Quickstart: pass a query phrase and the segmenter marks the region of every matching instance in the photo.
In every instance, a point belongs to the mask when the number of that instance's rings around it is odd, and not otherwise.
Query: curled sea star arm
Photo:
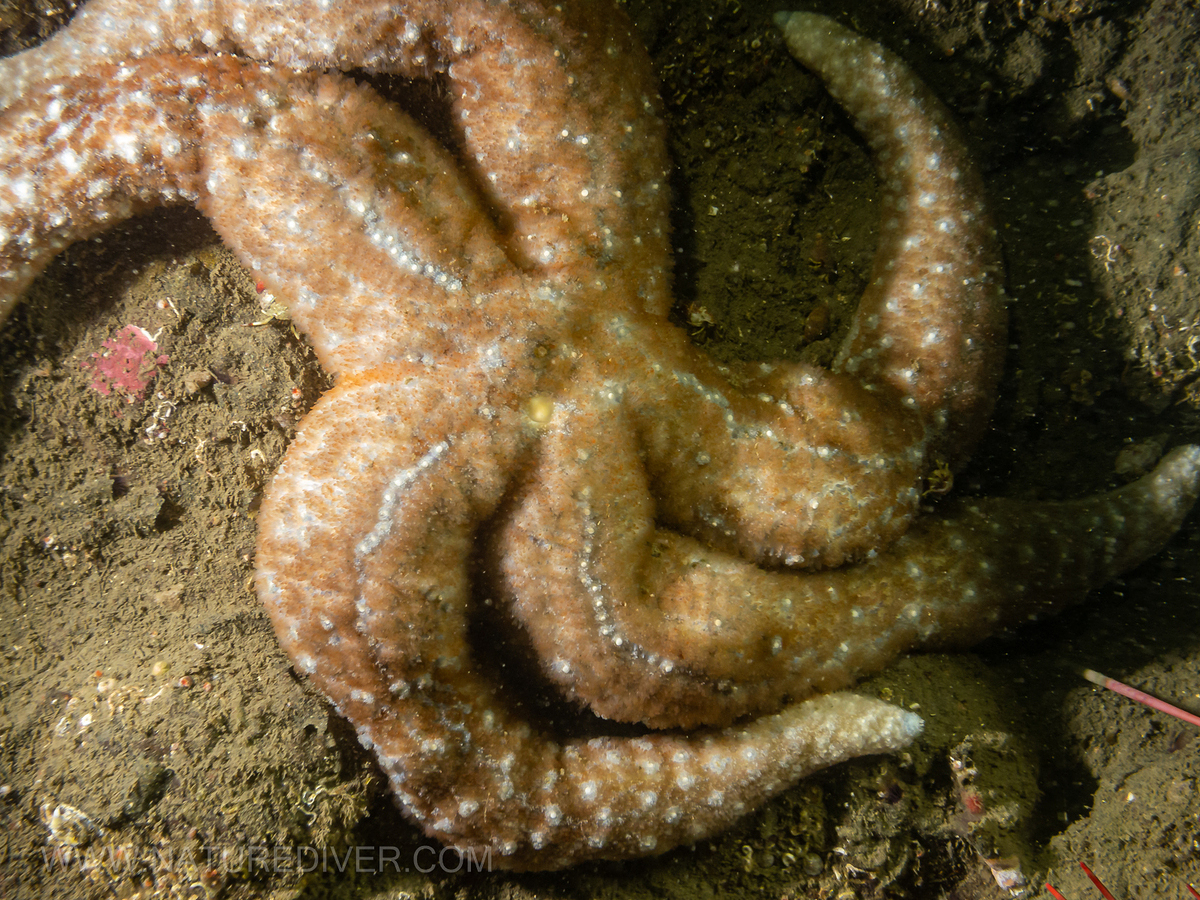
[[[173,78],[167,96],[130,100],[115,82],[113,67],[106,71],[42,88],[0,113],[0,323],[6,319],[28,285],[57,253],[72,242],[91,236],[140,211],[167,203],[198,200],[204,188],[197,127],[192,117],[199,86],[187,89]],[[110,133],[109,121],[130,129]]]
[[[1180,526],[1200,486],[1200,447],[1174,449],[1151,475],[1111,493],[1060,503],[989,499],[962,503],[918,520],[898,542],[855,565],[813,572],[770,571],[656,525],[655,502],[638,462],[637,436],[618,411],[596,403],[541,438],[542,471],[519,493],[492,554],[501,573],[505,599],[524,626],[543,673],[564,693],[607,718],[666,728],[729,723],[743,716],[777,709],[785,700],[843,688],[915,647],[966,647],[996,630],[1083,600],[1088,592],[1153,555]],[[606,418],[606,440],[583,451],[572,433],[591,433]]]
[[[846,694],[824,696],[738,727],[680,735],[557,739],[531,726],[483,675],[466,638],[473,590],[468,562],[478,526],[498,507],[530,439],[523,413],[465,393],[449,394],[420,366],[402,366],[344,379],[311,411],[278,473],[263,511],[258,552],[258,589],[286,650],[356,728],[363,744],[374,749],[402,808],[432,837],[505,868],[554,868],[588,859],[624,858],[658,852],[714,834],[752,807],[810,772],[852,756],[895,749],[908,743],[922,728],[916,716],[875,700]],[[320,572],[298,576],[294,559],[328,560]]]
[[[39,86],[70,78],[101,65],[167,52],[207,55],[229,53],[295,70],[361,69],[416,78],[444,75],[451,107],[449,125],[476,186],[500,221],[507,249],[523,266],[564,273],[583,258],[612,268],[612,278],[635,265],[640,274],[632,293],[641,307],[664,315],[670,309],[667,163],[660,103],[648,60],[626,17],[605,0],[578,0],[569,4],[467,0],[356,1],[288,0],[247,8],[229,0],[90,0],[69,25],[40,46],[0,61],[0,110]]]
[[[228,57],[193,60],[169,54],[113,65],[40,89],[0,113],[0,168],[8,174],[0,183],[0,321],[4,318],[28,283],[62,247],[154,205],[191,202],[205,213],[242,262],[288,300],[292,316],[313,341],[323,365],[334,374],[407,357],[434,358],[477,346],[464,344],[465,326],[486,314],[502,318],[485,301],[504,306],[518,280],[479,201],[443,149],[410,119],[370,91],[336,75],[287,73]],[[360,249],[353,267],[313,256],[317,249],[334,247],[356,238]]]
[[[873,268],[848,335],[833,368],[860,378],[868,385],[891,388],[912,408],[919,410],[931,430],[929,452],[958,467],[965,459],[988,423],[1003,361],[1006,320],[1002,287],[1002,266],[994,230],[984,204],[983,184],[948,111],[902,60],[884,48],[824,16],[810,13],[779,13],[776,20],[794,57],[817,73],[830,94],[846,109],[872,148],[881,176],[881,231]]]
[[[759,368],[751,378],[741,374],[736,385],[677,333],[634,326],[625,319],[606,326],[633,365],[620,380],[597,375],[592,382],[623,384],[623,399],[638,433],[638,444],[651,484],[659,520],[687,534],[761,564],[810,568],[843,564],[901,536],[916,512],[925,459],[923,427],[914,414],[851,378],[801,363]],[[582,411],[595,400],[581,399],[574,405]],[[571,428],[588,430],[578,421]]]

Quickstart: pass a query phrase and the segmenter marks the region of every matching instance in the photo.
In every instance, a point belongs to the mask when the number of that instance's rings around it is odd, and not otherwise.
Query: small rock
[[[1126,447],[1118,453],[1114,466],[1114,472],[1119,475],[1132,478],[1140,477],[1150,471],[1158,461],[1169,438],[1168,434],[1162,434]]]

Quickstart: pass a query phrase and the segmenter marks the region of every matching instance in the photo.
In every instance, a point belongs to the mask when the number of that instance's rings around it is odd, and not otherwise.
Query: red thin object
[[[1081,861],[1079,865],[1101,893],[1106,900],[1115,900],[1115,898],[1109,890],[1104,885],[1100,880],[1085,863]]]
[[[1137,689],[1090,669],[1085,669],[1082,674],[1085,678],[1093,683],[1154,709],[1172,716],[1200,728],[1200,716],[1194,714],[1181,709]]]
[[[1200,894],[1192,885],[1188,884],[1187,887],[1191,894],[1199,900],[1200,900]]]
[[[1045,883],[1045,887],[1056,900],[1065,900],[1062,894],[1057,891],[1051,884]]]

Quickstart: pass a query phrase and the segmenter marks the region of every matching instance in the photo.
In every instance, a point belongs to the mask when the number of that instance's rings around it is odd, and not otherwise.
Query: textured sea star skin
[[[222,235],[280,296],[295,298],[292,311],[328,371],[339,374],[402,358],[476,353],[493,335],[469,341],[483,311],[497,324],[514,323],[505,355],[510,360],[558,346],[556,378],[568,378],[573,347],[539,337],[569,334],[580,344],[593,322],[567,322],[570,314],[595,317],[597,309],[627,316],[630,333],[659,345],[638,404],[649,467],[659,485],[659,516],[734,551],[774,563],[836,565],[899,537],[914,514],[931,447],[955,430],[977,431],[986,415],[959,423],[949,417],[959,396],[988,396],[999,371],[995,337],[1003,316],[994,278],[994,249],[967,253],[965,276],[989,284],[988,290],[913,330],[895,329],[887,366],[912,373],[929,353],[923,335],[940,328],[959,376],[929,399],[919,378],[899,397],[876,398],[870,389],[887,375],[868,354],[859,373],[846,377],[799,365],[746,373],[742,391],[663,320],[669,305],[665,152],[657,102],[644,54],[603,0],[551,11],[534,4],[347,4],[345,22],[298,2],[283,21],[313,23],[299,36],[270,19],[241,17],[206,3],[174,5],[169,19],[155,4],[127,0],[87,5],[73,25],[39,48],[2,63],[0,83],[32,86],[7,115],[23,127],[40,127],[50,149],[63,155],[77,136],[47,126],[79,80],[53,81],[60,74],[194,43],[203,34],[207,47],[278,54],[290,63],[382,66],[407,74],[445,66],[456,98],[451,112],[475,179],[462,186],[457,164],[439,158],[438,180],[460,195],[480,190],[486,206],[504,211],[498,234],[476,204],[467,204],[455,226],[467,238],[500,246],[453,245],[439,254],[435,238],[447,210],[425,210],[416,196],[402,210],[365,210],[382,221],[409,223],[352,272],[312,277],[298,268],[308,249],[344,227],[326,216],[328,232],[289,234],[305,201],[284,166],[316,157],[298,142],[268,148],[269,160],[200,161],[218,190],[209,198],[185,191],[221,228],[240,229],[246,216],[258,217],[259,235]],[[36,213],[52,184],[30,177],[12,179],[16,213],[1,251],[0,315],[54,252],[123,211],[131,192],[114,183],[106,192],[78,172],[69,188],[87,199],[88,213],[47,219]],[[158,148],[137,146],[137,136],[177,124],[128,104],[133,140],[109,154],[131,185]],[[24,173],[73,168],[78,160],[15,147],[5,169]],[[269,208],[249,183],[261,176],[296,200]],[[250,97],[229,116],[271,116]],[[240,147],[255,147],[269,136],[251,123]],[[399,262],[384,253],[409,241],[419,250]],[[159,188],[146,176],[136,188],[151,203]],[[386,173],[387,165],[362,151],[359,164]],[[365,184],[361,195],[385,205],[391,199]],[[402,190],[418,182],[399,173],[394,179]],[[544,296],[539,308],[525,300],[537,290]],[[341,124],[336,133],[352,137],[353,124]],[[311,188],[329,197],[328,183]]]
[[[809,771],[852,756],[902,747],[921,730],[917,717],[873,700],[835,692],[776,709],[786,699],[843,686],[913,646],[968,644],[1002,624],[1063,604],[1156,551],[1193,504],[1200,479],[1200,448],[1175,449],[1152,475],[1116,493],[1065,505],[984,501],[913,520],[921,476],[936,458],[962,461],[989,414],[1004,336],[995,252],[976,176],[940,107],[895,59],[820,17],[794,15],[782,23],[794,53],[819,70],[866,131],[886,172],[881,252],[853,328],[832,372],[796,365],[718,370],[665,321],[669,283],[663,135],[647,63],[622,18],[604,2],[572,4],[566,12],[541,3],[293,3],[274,18],[235,4],[112,2],[92,2],[61,36],[0,66],[0,316],[60,247],[148,206],[185,200],[205,211],[231,248],[283,298],[338,383],[309,414],[274,480],[261,517],[257,584],[283,646],[376,752],[402,807],[431,836],[516,869],[649,854],[711,834]],[[467,628],[485,590],[511,615],[549,680],[600,715],[650,724],[725,727],[696,733],[557,740],[535,728],[479,664]],[[356,66],[414,74],[445,68],[461,152],[457,160],[371,92],[337,76],[275,69],[218,50],[298,68]],[[807,572],[767,571],[753,565],[834,566],[866,556],[858,564]]]

